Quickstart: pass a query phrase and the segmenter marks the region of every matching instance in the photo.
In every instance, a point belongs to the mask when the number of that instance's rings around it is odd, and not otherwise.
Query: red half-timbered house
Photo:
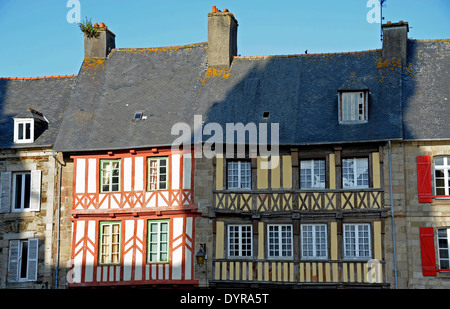
[[[70,201],[70,212],[62,210],[63,216],[70,215],[71,223],[62,226],[71,230],[71,255],[67,272],[68,287],[127,286],[171,287],[189,288],[199,285],[194,275],[195,241],[195,219],[198,215],[193,196],[194,180],[194,157],[188,148],[171,150],[175,136],[170,135],[173,123],[179,121],[177,114],[170,119],[169,105],[182,103],[186,95],[182,89],[174,88],[160,72],[170,72],[168,79],[178,78],[188,80],[173,67],[178,67],[184,49],[165,51],[153,50],[115,49],[115,35],[101,23],[98,38],[85,37],[85,58],[70,99],[70,104],[54,148],[64,153],[66,179],[62,179],[68,188],[63,188],[63,203]],[[67,240],[61,238],[62,246],[66,245]],[[203,44],[194,48],[204,49]]]
[[[137,285],[173,284],[171,285],[188,284],[195,285],[193,264],[194,252],[194,224],[197,208],[193,201],[193,172],[194,162],[191,153],[174,153],[170,148],[138,150],[73,155],[73,202],[72,215],[73,227],[72,252],[73,268],[68,286]]]

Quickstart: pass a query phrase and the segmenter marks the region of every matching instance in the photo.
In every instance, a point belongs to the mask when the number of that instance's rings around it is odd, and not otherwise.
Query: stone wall
[[[55,257],[52,251],[54,225],[55,205],[56,162],[52,155],[51,149],[34,149],[29,151],[23,150],[0,150],[0,172],[7,171],[16,172],[20,171],[41,170],[41,196],[40,211],[34,212],[10,212],[0,214],[0,288],[35,288],[39,289],[44,288],[52,288],[53,284],[52,274],[53,274],[55,262]],[[9,246],[10,240],[28,239],[31,238],[39,238],[38,265],[38,270],[37,281],[33,282],[8,282],[7,278],[8,270]]]
[[[212,205],[214,182],[213,183],[214,170],[213,159],[208,159],[203,157],[195,160],[194,197],[194,203],[196,203],[202,216],[196,218],[195,229],[195,254],[199,249],[201,244],[206,244],[206,251],[208,259],[206,265],[200,266],[195,263],[195,269],[194,278],[199,280],[199,287],[207,287],[207,278],[211,279],[212,266],[211,261],[213,254],[212,250],[213,246],[213,241],[212,220],[209,216],[209,210]]]
[[[450,274],[441,272],[435,277],[423,277],[422,268],[419,227],[430,227],[437,228],[450,226],[450,199],[433,199],[433,203],[418,203],[418,197],[417,172],[416,157],[425,155],[433,157],[440,155],[450,155],[450,142],[446,141],[414,142],[392,143],[392,169],[393,201],[394,209],[398,284],[398,288],[450,288]],[[395,287],[392,233],[392,222],[390,217],[386,224],[386,243],[387,277],[393,288]],[[389,165],[385,164],[384,178],[386,186],[385,197],[385,205],[390,208]],[[388,163],[388,151],[386,150],[384,155],[385,163]]]

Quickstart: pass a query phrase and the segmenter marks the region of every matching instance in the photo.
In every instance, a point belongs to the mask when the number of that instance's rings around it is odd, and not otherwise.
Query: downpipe
[[[390,202],[391,214],[392,234],[393,248],[394,268],[395,289],[398,289],[397,263],[396,248],[396,244],[394,215],[393,194],[392,173],[392,167],[391,146],[391,142],[389,139],[388,143],[389,149],[388,147],[389,159],[389,172],[390,194]]]

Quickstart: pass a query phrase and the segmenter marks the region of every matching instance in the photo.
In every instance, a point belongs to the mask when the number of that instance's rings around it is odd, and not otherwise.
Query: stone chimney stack
[[[226,9],[222,12],[213,6],[212,11],[208,15],[208,66],[218,68],[230,68],[233,57],[237,55],[237,33],[238,23],[233,14]]]
[[[107,26],[103,23],[98,24],[95,22],[94,27],[98,29],[99,33],[97,37],[90,37],[85,34],[84,37],[84,41],[85,57],[90,58],[100,58],[105,59],[111,51],[111,50],[115,48],[115,34],[110,31]]]
[[[406,66],[407,48],[407,42],[409,29],[408,22],[400,21],[397,23],[391,23],[389,20],[387,23],[382,25],[383,33],[383,38],[382,55],[385,60],[390,59],[394,57],[397,59],[401,59],[401,64]]]

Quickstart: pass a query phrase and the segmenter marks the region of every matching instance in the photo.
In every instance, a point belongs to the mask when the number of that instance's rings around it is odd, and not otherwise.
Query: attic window
[[[135,120],[141,120],[142,118],[143,113],[141,112],[137,112],[136,114],[135,112],[134,119]]]
[[[33,143],[34,141],[34,119],[14,119],[15,124],[14,125],[14,143]]]
[[[369,88],[357,77],[355,72],[352,72],[345,82],[338,90],[338,102],[339,106],[338,111],[339,115],[338,118],[340,124],[368,123],[368,102]]]
[[[367,122],[367,115],[366,92],[341,92],[340,95],[340,123]]]

